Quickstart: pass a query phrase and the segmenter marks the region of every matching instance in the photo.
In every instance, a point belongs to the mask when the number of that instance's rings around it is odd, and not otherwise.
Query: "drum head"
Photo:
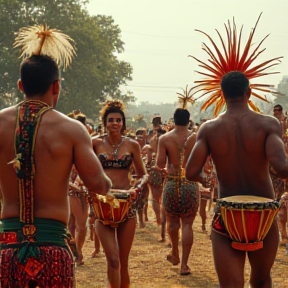
[[[232,196],[218,199],[218,200],[227,202],[236,203],[263,203],[272,202],[275,200],[268,198],[255,196],[253,195],[234,195],[236,196]]]

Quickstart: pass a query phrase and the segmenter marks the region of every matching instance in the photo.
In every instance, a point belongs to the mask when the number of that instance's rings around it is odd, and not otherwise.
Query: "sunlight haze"
[[[122,39],[125,51],[117,57],[129,63],[133,66],[133,81],[129,81],[127,86],[122,88],[123,92],[132,91],[138,102],[147,101],[154,103],[172,103],[178,100],[177,92],[181,92],[188,84],[191,88],[196,80],[200,80],[202,76],[194,71],[203,71],[195,60],[187,55],[192,55],[207,63],[208,56],[202,49],[202,42],[206,43],[211,49],[212,45],[207,37],[194,29],[199,29],[211,36],[220,48],[220,41],[215,29],[219,31],[222,36],[226,41],[226,33],[224,25],[232,22],[234,17],[238,33],[243,24],[242,41],[242,48],[245,43],[261,12],[263,12],[253,38],[253,45],[258,44],[267,34],[271,34],[261,46],[265,50],[253,65],[280,56],[284,57],[279,65],[271,68],[269,72],[280,72],[279,74],[260,77],[257,83],[271,84],[276,87],[284,75],[288,75],[288,0],[252,0],[248,1],[204,0],[156,0],[152,1],[146,0],[91,0],[87,6],[90,15],[102,14],[113,17],[122,32]]]

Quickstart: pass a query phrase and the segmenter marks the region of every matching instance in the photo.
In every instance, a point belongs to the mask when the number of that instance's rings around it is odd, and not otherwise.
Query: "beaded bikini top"
[[[116,159],[112,156],[109,156],[105,153],[100,153],[98,157],[101,163],[103,168],[106,169],[114,168],[115,169],[129,169],[132,163],[133,159],[133,155],[127,154],[122,155],[122,157]]]
[[[52,108],[47,104],[37,100],[25,100],[17,105],[17,115],[15,133],[14,144],[16,158],[7,164],[13,164],[17,175],[19,188],[20,216],[20,222],[24,223],[23,229],[23,233],[27,238],[32,237],[36,231],[36,227],[33,225],[34,221],[34,179],[35,173],[34,152],[37,133],[42,115]]]

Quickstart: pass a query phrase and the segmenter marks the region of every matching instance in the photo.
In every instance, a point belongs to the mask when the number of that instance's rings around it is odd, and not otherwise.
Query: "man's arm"
[[[90,136],[86,129],[83,125],[79,123],[78,127],[73,130],[74,136],[74,163],[79,175],[87,189],[90,191],[96,192],[97,194],[106,195],[111,187],[111,181],[106,175],[97,156],[95,154],[92,147],[92,141]]]
[[[276,173],[276,176],[280,178],[287,179],[288,177],[288,164],[285,151],[284,143],[282,139],[282,132],[280,123],[275,119],[276,120],[272,119],[269,123],[269,128],[268,135],[266,139],[266,143],[265,148],[267,158],[269,162],[273,168]]]
[[[191,152],[185,167],[185,176],[188,180],[198,182],[200,182],[205,188],[206,182],[205,178],[201,175],[206,160],[210,153],[210,150],[207,143],[206,137],[206,133],[205,124],[203,124],[203,125],[199,130],[197,134],[196,142]]]
[[[143,161],[141,155],[141,148],[139,144],[139,143],[134,140],[129,140],[132,142],[133,148],[133,162],[135,170],[137,176],[142,176],[146,174],[146,169]]]
[[[162,169],[166,167],[166,151],[164,143],[165,141],[165,136],[163,135],[161,136],[160,137],[158,142],[157,153],[156,162],[156,166],[157,166]]]

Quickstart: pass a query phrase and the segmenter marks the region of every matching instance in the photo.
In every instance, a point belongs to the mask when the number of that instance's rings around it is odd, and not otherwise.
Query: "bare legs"
[[[144,185],[144,186],[142,189],[140,196],[139,205],[137,211],[139,223],[139,228],[144,228],[145,226],[145,222],[149,221],[148,220],[147,211],[148,213],[148,205],[149,189],[148,185]],[[144,219],[143,217],[145,217],[145,221]]]
[[[130,288],[130,279],[128,269],[128,263],[129,255],[132,245],[134,237],[136,226],[136,218],[131,218],[120,224],[116,229],[109,226],[103,225],[100,221],[96,220],[95,226],[97,234],[103,247],[106,256],[107,262],[107,271],[109,286],[109,288]]]
[[[87,233],[87,229],[86,224],[88,216],[88,204],[85,197],[77,197],[73,195],[74,196],[69,196],[70,201],[71,213],[74,217],[76,222],[72,222],[73,218],[70,217],[69,226],[69,230],[71,234],[75,239],[78,255],[79,259],[77,259],[77,261],[78,265],[82,265],[84,264],[83,259],[82,249],[84,244],[86,235]]]
[[[100,249],[100,241],[98,237],[96,232],[95,225],[96,218],[94,213],[92,212],[90,212],[89,217],[88,223],[89,223],[90,236],[90,240],[93,241],[94,241],[94,250],[91,256],[93,257],[91,258],[95,258],[98,253],[99,255]]]
[[[200,204],[199,210],[199,214],[201,218],[202,222],[202,230],[203,232],[207,232],[206,227],[206,221],[207,217],[206,210],[207,200],[205,199],[201,199]]]
[[[218,234],[213,230],[211,236],[215,269],[218,275],[219,283],[221,288],[244,288],[244,268],[246,255],[245,251],[236,250],[231,247],[231,240],[223,235]],[[271,271],[276,255],[278,244],[278,229],[276,223],[274,223],[264,240],[264,248],[248,253],[248,257],[251,265],[250,286],[252,288],[272,288]]]
[[[161,205],[161,199],[163,187],[162,185],[157,187],[155,186],[150,186],[150,190],[152,195],[152,207],[156,217],[157,224],[160,225],[161,223],[160,209]]]
[[[277,217],[277,222],[279,227],[281,238],[281,243],[285,244],[288,243],[287,226],[286,228],[287,222],[287,208],[282,206],[279,211]]]
[[[181,275],[187,275],[191,273],[189,268],[187,264],[191,250],[193,242],[193,232],[192,227],[195,217],[190,215],[185,216],[181,215],[182,216],[167,214],[167,222],[168,226],[167,229],[171,240],[172,248],[171,252],[167,256],[167,260],[174,265],[176,265],[180,262],[178,244],[179,240],[180,218],[181,220],[182,248],[181,267],[180,271]]]
[[[152,207],[155,214],[157,223],[160,227],[160,242],[165,242],[166,219],[165,209],[162,204],[162,199],[163,185],[159,186],[155,186],[149,185],[152,196]]]

